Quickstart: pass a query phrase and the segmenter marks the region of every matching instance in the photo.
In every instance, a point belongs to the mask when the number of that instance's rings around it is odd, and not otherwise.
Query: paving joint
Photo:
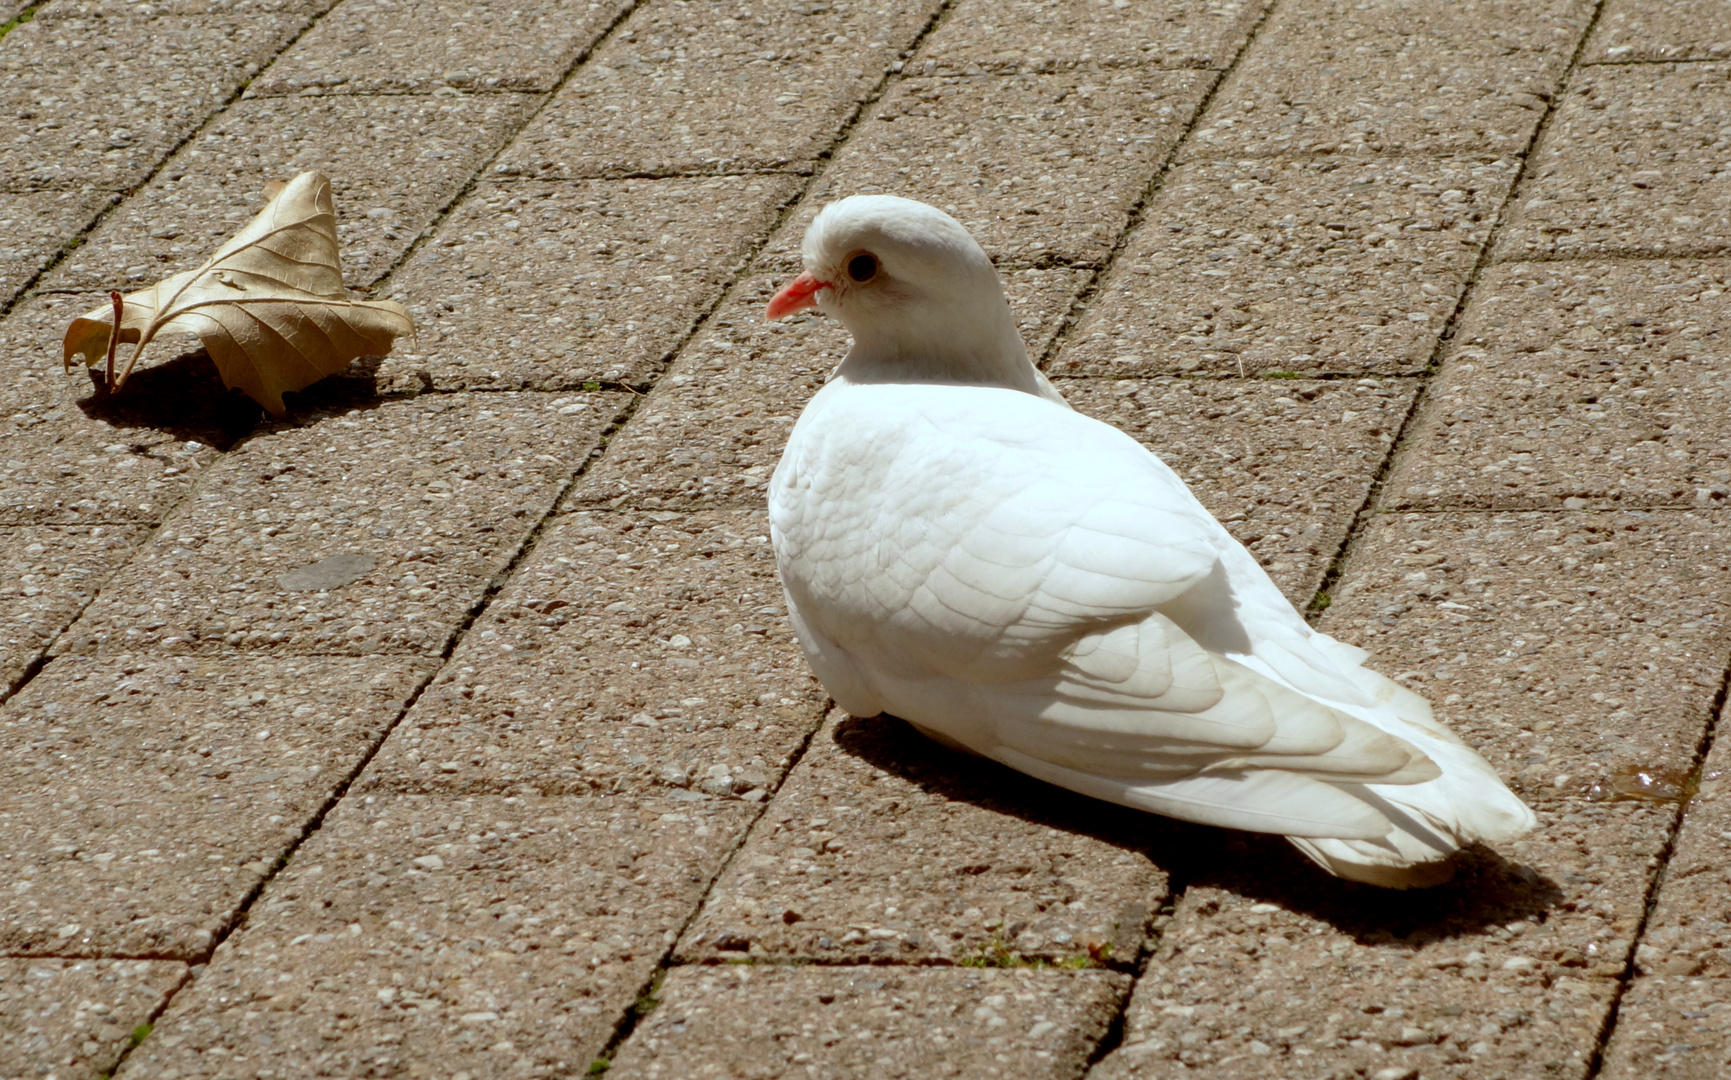
[[[1520,163],[1462,287],[1453,311],[1446,320],[1423,371],[1417,377],[1417,390],[1387,452],[1367,488],[1365,496],[1304,615],[1313,624],[1326,609],[1355,548],[1364,535],[1388,479],[1428,399],[1428,391],[1485,271],[1495,262],[1493,254],[1500,231],[1508,219],[1510,208],[1515,205],[1536,151],[1566,95],[1572,77],[1603,12],[1606,0],[1596,0],[1593,10],[1576,40],[1575,46],[1522,153],[1517,155]]]

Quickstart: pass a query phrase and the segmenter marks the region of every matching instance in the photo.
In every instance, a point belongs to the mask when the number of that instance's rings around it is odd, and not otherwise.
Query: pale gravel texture
[[[1165,824],[1135,810],[1106,806],[937,745],[898,719],[850,717],[838,710],[818,733],[679,944],[679,958],[686,962],[800,958],[853,963],[946,962],[997,964],[1033,957],[1084,965],[1109,959],[1135,963],[1151,911],[1166,898],[1166,877],[1140,849],[1147,831],[1160,832]]]
[[[629,7],[630,0],[546,0],[497,8],[455,0],[349,0],[281,56],[265,75],[248,86],[248,95],[319,93],[429,92],[445,85],[463,90],[550,91],[574,60]]]
[[[0,958],[0,1076],[104,1075],[110,1071],[137,1031],[185,980],[188,968],[182,962],[154,960],[85,960]]]
[[[293,653],[438,653],[545,512],[623,404],[618,393],[558,396],[518,394],[442,395],[397,401],[332,404],[261,432],[223,460],[201,484],[197,498],[165,523],[139,558],[118,574],[65,638],[60,651],[88,654],[241,648]],[[292,591],[279,580],[283,574],[340,554],[370,555],[375,566],[352,583],[327,591]]]
[[[792,638],[767,538],[767,514],[757,509],[702,513],[580,512],[550,522],[531,559],[519,569],[385,747],[360,788],[435,793],[658,793],[677,802],[700,804],[737,797],[759,802],[771,792],[821,715],[825,698]]]
[[[1492,267],[1482,280],[1417,424],[1407,438],[1383,498],[1390,507],[1557,508],[1725,505],[1731,494],[1731,375],[1727,375],[1731,330],[1731,262],[1721,260],[1519,262]]]
[[[145,527],[123,525],[99,526],[0,526],[0,696],[41,656],[49,642],[71,621],[95,593],[96,589],[131,556],[134,550],[148,535]]]
[[[774,322],[764,320],[763,309],[774,290],[792,274],[753,275],[740,284],[662,378],[628,426],[611,440],[607,453],[578,483],[572,502],[671,508],[713,505],[759,505],[794,419],[847,351],[848,337],[836,320],[813,313]],[[1082,270],[1020,270],[1004,275],[1005,289],[1030,354],[1037,358],[1049,344],[1086,278]]]
[[[367,286],[379,279],[463,186],[473,172],[538,102],[528,95],[388,96],[256,99],[236,103],[164,166],[152,183],[128,200],[43,281],[44,287],[58,289],[98,288],[141,289],[171,274],[196,267],[263,207],[265,184],[313,169],[332,177],[342,269],[349,286]]]
[[[431,671],[427,662],[408,659],[134,658],[54,660],[0,711],[0,864],[0,951],[79,957],[119,953],[198,960],[230,925],[248,892],[261,881],[394,720],[414,687]]]
[[[764,268],[797,268],[803,231],[824,204],[851,194],[888,193],[928,202],[954,215],[1000,265],[1096,263],[1111,249],[1155,171],[1171,150],[1216,76],[1208,72],[1121,68],[1000,77],[906,78],[894,84],[847,141],[798,209],[767,243]]]
[[[1183,152],[1186,157],[1227,159],[1313,154],[1403,154],[1503,155],[1523,152],[1594,8],[1590,0],[1465,0],[1444,4],[1415,0],[1362,4],[1347,0],[1280,3],[1224,86]]]
[[[928,75],[1043,72],[1066,68],[1147,65],[1171,67],[1224,68],[1237,53],[1250,30],[1267,9],[1266,0],[1172,0],[1106,5],[1087,0],[969,0],[955,5],[941,27],[925,42],[907,70]]]
[[[1078,1075],[1107,1027],[1129,980],[1118,973],[935,969],[737,967],[677,969],[659,989],[660,1006],[637,1028],[609,1069],[610,1075],[638,1080],[706,1080],[725,1077],[782,1078],[820,1076],[837,1080],[905,1080]]]
[[[1617,1030],[1607,1048],[1602,1076],[1607,1080],[1716,1080],[1731,1071],[1731,981],[1721,978],[1659,977],[1641,977],[1632,981],[1620,1004]]]
[[[1594,65],[1580,69],[1554,116],[1495,249],[1502,260],[1536,257],[1578,258],[1609,254],[1649,257],[1722,252],[1731,247],[1731,167],[1727,167],[1727,148],[1731,146],[1731,64],[1723,63]]]
[[[43,18],[16,27],[0,43],[0,190],[94,186],[121,191],[134,184],[235,92],[307,21],[305,15],[256,13],[245,16],[186,16],[118,15],[107,18]]]
[[[1731,10],[1720,4],[1703,4],[1687,0],[1609,0],[1582,57],[1586,63],[1617,63],[1731,58]]]
[[[750,176],[685,179],[482,183],[393,279],[386,294],[405,303],[417,323],[418,343],[405,343],[376,372],[383,385],[395,389],[577,389],[591,380],[646,385],[748,256],[798,186],[794,177]]]
[[[13,193],[0,192],[0,307],[7,303],[75,236],[116,199],[113,193],[91,188],[78,190]]]
[[[772,7],[766,0],[724,4],[703,0],[697,3],[648,5],[637,10],[560,91],[553,101],[501,156],[495,174],[553,179],[622,174],[781,169],[809,172],[840,129],[938,10],[938,0],[851,0]]]
[[[1401,158],[1349,161],[1325,157],[1272,161],[1200,162],[1179,167],[1167,176],[1131,239],[1050,369],[1053,373],[1132,375],[1193,371],[1231,373],[1271,371],[1402,374],[1422,372],[1455,306],[1515,173],[1515,162]]]
[[[1714,744],[1703,764],[1697,791],[1689,798],[1674,850],[1668,862],[1644,938],[1636,953],[1637,971],[1643,976],[1708,976],[1722,989],[1720,1001],[1731,1001],[1722,991],[1731,988],[1731,866],[1726,849],[1731,846],[1731,778],[1726,771],[1731,762],[1731,747],[1722,736],[1725,719],[1722,711]],[[1664,778],[1674,783],[1677,778],[1674,772]]]
[[[1521,797],[1536,805],[1566,804],[1633,767],[1687,773],[1711,717],[1730,641],[1722,599],[1731,583],[1731,553],[1720,540],[1731,512],[1627,512],[1379,514],[1358,539],[1320,628],[1372,652],[1370,664],[1433,701],[1437,717],[1478,750]]]
[[[582,1075],[605,1045],[750,815],[742,805],[700,807],[626,798],[566,798],[380,796],[345,801],[261,897],[249,925],[220,946],[200,980],[176,998],[156,1031],[125,1063],[120,1078],[357,1076],[373,1069],[422,1074],[530,1077]]]

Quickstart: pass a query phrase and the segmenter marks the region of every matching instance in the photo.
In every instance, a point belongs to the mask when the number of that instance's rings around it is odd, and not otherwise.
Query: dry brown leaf
[[[241,390],[277,417],[285,414],[282,394],[301,389],[346,367],[355,357],[388,354],[396,337],[414,332],[409,313],[397,302],[352,300],[342,282],[330,181],[320,173],[307,171],[280,188],[257,216],[202,265],[119,299],[123,307],[118,341],[136,345],[117,381],[110,378],[110,389],[118,390],[152,340],[165,331],[198,334],[227,386]],[[76,356],[91,368],[110,361],[115,312],[106,304],[73,321],[64,338],[64,364],[69,371]]]

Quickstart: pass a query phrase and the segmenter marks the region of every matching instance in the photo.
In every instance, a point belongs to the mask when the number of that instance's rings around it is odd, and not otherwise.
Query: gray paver
[[[1385,503],[1393,507],[1555,508],[1720,505],[1731,495],[1731,438],[1725,424],[1731,397],[1724,340],[1731,327],[1731,302],[1725,298],[1731,263],[1723,260],[1547,262],[1496,265],[1481,282],[1385,491]]]
[[[71,240],[92,222],[97,214],[115,201],[114,193],[86,188],[78,191],[43,191],[13,194],[0,192],[0,307],[4,306]]]
[[[416,321],[420,351],[408,343],[382,363],[378,376],[389,387],[572,389],[594,380],[645,385],[741,265],[798,186],[796,177],[748,176],[693,179],[482,183],[392,280],[387,294],[405,303]]]
[[[884,968],[676,968],[659,990],[660,1006],[642,1022],[612,1064],[609,1074],[631,1078],[805,1077],[917,1080],[933,1077],[966,1078],[1080,1075],[1095,1044],[1103,1037],[1129,979],[1114,973]]]
[[[1582,1077],[1618,984],[1673,807],[1588,804],[1542,811],[1536,832],[1498,851],[1509,863],[1484,854],[1470,856],[1449,887],[1392,898],[1386,891],[1325,884],[1300,855],[1275,838],[1194,841],[1199,874],[1181,900],[1127,1010],[1124,1044],[1093,1074],[1107,1080],[1184,1075],[1209,1078],[1448,1077],[1469,1080],[1539,1076]]]
[[[53,638],[71,622],[102,582],[123,563],[148,533],[141,526],[0,526],[0,696],[27,670]]]
[[[82,373],[62,373],[60,340],[69,322],[105,299],[97,294],[31,296],[0,323],[0,364],[8,374],[0,382],[0,524],[157,521],[183,497],[200,471],[216,459],[215,443],[226,443],[250,425],[259,412],[249,401],[237,416],[213,369],[175,360],[137,372],[122,397],[104,402],[93,401],[91,383]],[[175,356],[167,347],[160,356]]]
[[[1346,0],[1312,0],[1280,4],[1223,87],[1184,152],[1186,157],[1238,158],[1289,154],[1441,153],[1498,155],[1524,152],[1594,7],[1588,0],[1480,0],[1443,5],[1413,0],[1365,5]]]
[[[263,207],[265,184],[314,168],[332,177],[344,276],[350,286],[366,286],[381,277],[439,211],[457,195],[479,165],[538,101],[529,95],[472,95],[255,99],[236,103],[168,163],[152,184],[128,200],[42,282],[46,288],[142,288],[170,274],[195,267]]]
[[[1129,69],[1033,75],[903,79],[895,84],[855,131],[799,208],[769,242],[761,262],[764,269],[797,269],[803,232],[824,204],[848,195],[882,192],[925,201],[954,215],[999,264],[1096,263],[1112,248],[1138,201],[1216,77],[1212,72]]]
[[[796,416],[846,352],[849,336],[835,319],[814,315],[772,323],[763,319],[764,304],[788,275],[754,275],[738,288],[664,376],[630,423],[611,439],[607,455],[580,481],[571,498],[578,504],[617,503],[656,508],[749,504],[761,505],[770,476]],[[1084,282],[1084,271],[1032,270],[1004,274],[1006,290],[1032,356],[1040,355]]]
[[[505,152],[494,169],[497,175],[548,179],[627,174],[791,169],[808,172],[855,110],[939,8],[938,0],[840,0],[834,3],[771,7],[756,3],[651,4],[634,13]]]
[[[243,85],[306,20],[299,14],[253,14],[245,16],[129,16],[101,19],[38,19],[9,32],[0,46],[0,188],[18,190],[42,186],[123,189],[137,182],[170,150]]]
[[[1639,768],[1686,775],[1711,715],[1729,644],[1722,598],[1731,579],[1731,554],[1719,538],[1727,520],[1724,512],[1378,514],[1350,554],[1348,572],[1321,622],[1322,629],[1373,652],[1375,667],[1432,700],[1438,718],[1472,744],[1529,804],[1546,805],[1581,797],[1594,783],[1615,784],[1620,770]]]
[[[1720,736],[1704,762],[1698,791],[1692,793],[1642,941],[1635,956],[1641,976],[1708,976],[1723,980],[1731,973],[1731,919],[1727,917],[1730,872],[1725,853],[1731,838],[1731,780],[1725,768],[1731,757],[1731,748],[1723,737],[1724,714],[1720,714]],[[1677,775],[1660,776],[1674,784]],[[1731,988],[1731,979],[1721,984]]]
[[[1111,67],[1144,64],[1172,67],[1223,68],[1230,62],[1268,6],[1265,0],[1163,0],[1107,6],[1087,0],[971,0],[957,5],[908,66],[909,73],[954,75],[959,74],[1041,72],[1080,66]]]
[[[622,799],[483,797],[445,801],[418,795],[345,800],[262,896],[247,926],[222,945],[197,983],[177,996],[149,1039],[128,1059],[119,1076],[157,1078],[360,1075],[373,1068],[410,1075],[581,1076],[612,1035],[618,1018],[636,997],[753,809],[738,804],[697,808]]]
[[[718,798],[760,801],[771,793],[822,714],[825,696],[809,671],[785,618],[763,509],[686,514],[581,512],[551,521],[535,550],[383,748],[357,790],[424,793],[654,793],[677,802],[706,805]]]
[[[172,961],[114,960],[0,959],[0,1073],[10,1077],[100,1075],[110,1072],[134,1033],[186,978],[187,964]]]
[[[197,960],[234,917],[236,910],[385,730],[428,669],[426,662],[406,659],[278,658],[159,659],[120,657],[107,660],[54,660],[0,711],[0,826],[7,838],[0,860],[8,887],[0,897],[0,949],[78,957],[117,953]]]
[[[39,9],[34,17],[47,20],[132,17],[179,16],[213,16],[255,17],[259,15],[292,14],[315,16],[332,7],[337,0],[52,0],[51,4],[38,0]]]
[[[1115,425],[1154,451],[1188,483],[1205,505],[1253,553],[1297,608],[1310,603],[1360,508],[1417,391],[1414,381],[1210,380],[1163,378],[1152,380],[1063,379],[1058,384],[1076,410]]]
[[[314,93],[427,92],[444,85],[466,90],[551,90],[572,63],[629,7],[632,0],[547,0],[525,5],[477,5],[466,0],[350,0],[300,40],[247,89],[250,96]]]
[[[1731,170],[1726,167],[1727,128],[1731,123],[1731,63],[1593,65],[1579,69],[1552,122],[1495,247],[1498,259],[1615,254],[1661,255],[1717,252],[1731,248]]]
[[[623,395],[429,395],[410,400],[332,406],[302,418],[302,426],[280,425],[250,440],[204,478],[196,500],[177,511],[133,562],[116,575],[56,648],[67,653],[172,652],[229,647],[356,655],[383,652],[438,653],[538,521],[620,408]],[[281,575],[341,553],[371,556],[375,567],[355,582],[329,591],[295,591]]]
[[[1721,978],[1641,977],[1632,981],[1620,1002],[1617,1026],[1605,1053],[1605,1064],[1599,1075],[1609,1080],[1714,1080],[1731,1070],[1731,981]]]
[[[837,711],[814,739],[678,946],[681,959],[717,961],[749,956],[863,963],[936,961],[992,964],[1027,957],[1082,964],[1107,959],[1136,962],[1150,914],[1167,898],[1165,876],[1138,847],[1148,833],[1163,829],[1150,816],[1075,796],[979,759],[946,750],[894,718],[854,718]]]
[[[1610,0],[1582,55],[1585,63],[1621,63],[1641,61],[1721,59],[1731,58],[1731,13],[1723,5],[1695,3],[1690,0]]]
[[[1515,162],[1406,158],[1347,161],[1326,158],[1272,161],[1206,162],[1182,166],[1166,179],[1144,218],[1050,372],[1129,375],[1187,371],[1416,373],[1423,370],[1471,272],[1515,171]]]

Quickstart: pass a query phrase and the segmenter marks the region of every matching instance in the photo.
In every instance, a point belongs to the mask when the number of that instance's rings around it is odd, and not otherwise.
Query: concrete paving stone
[[[625,1078],[807,1077],[918,1080],[949,1078],[1080,1076],[1115,1015],[1130,980],[1117,973],[929,968],[731,967],[676,967],[658,990],[660,1005],[643,1020],[613,1060],[608,1074]]]
[[[438,653],[515,553],[620,409],[624,395],[434,395],[384,403],[336,404],[260,433],[207,474],[194,501],[181,507],[66,634],[56,650],[87,655],[239,648],[295,653]],[[284,579],[286,574],[341,554],[368,560],[353,581],[316,590]]]
[[[477,4],[464,0],[350,0],[282,55],[247,91],[249,96],[332,93],[425,92],[447,86],[463,90],[551,91],[568,69],[630,5],[633,0],[543,0],[530,4]]]
[[[1174,1076],[1316,1080],[1356,1076],[1475,1080],[1545,1076],[1583,1079],[1622,973],[1674,807],[1584,804],[1540,813],[1540,828],[1521,841],[1469,855],[1449,885],[1401,894],[1326,879],[1283,841],[1267,836],[1196,847],[1197,876],[1178,904],[1127,1010],[1124,1043],[1091,1075],[1104,1080]]]
[[[221,658],[55,659],[0,709],[0,869],[0,950],[76,956],[128,954],[197,961],[230,924],[241,904],[388,728],[430,667],[423,659],[325,657],[306,659],[228,656]]]
[[[1115,425],[1154,451],[1188,483],[1207,507],[1253,554],[1301,611],[1311,602],[1361,507],[1418,390],[1414,380],[1313,381],[1309,380],[1214,380],[1161,378],[1150,380],[1063,379],[1058,384],[1076,410]]]
[[[1731,166],[1726,165],[1731,144],[1731,63],[1585,65],[1573,77],[1498,238],[1495,254],[1501,260],[1541,257],[1581,258],[1601,254],[1657,256],[1722,252],[1731,247]]]
[[[550,522],[530,559],[515,574],[357,784],[357,791],[487,794],[533,791],[546,795],[650,792],[703,807],[718,798],[760,801],[775,790],[791,761],[820,720],[826,696],[812,676],[787,622],[763,509],[688,514],[580,512]]]
[[[1641,944],[1636,951],[1637,969],[1643,976],[1731,976],[1731,871],[1725,855],[1731,840],[1731,746],[1720,736],[1704,762],[1697,789],[1688,798],[1684,818]],[[1654,779],[1676,784],[1679,774],[1653,773]]]
[[[759,269],[798,269],[800,244],[807,226],[825,204],[858,193],[889,193],[928,202],[955,216],[999,265],[1098,264],[1115,245],[1137,203],[1216,77],[1212,72],[1129,69],[1002,77],[900,79],[848,139],[800,207],[767,243]]]
[[[1620,512],[1379,514],[1350,553],[1346,574],[1321,622],[1321,629],[1371,651],[1373,666],[1430,699],[1439,718],[1477,749],[1525,800],[1539,806],[1583,797],[1595,784],[1621,788],[1626,772],[1645,771],[1681,777],[1690,770],[1720,687],[1728,645],[1724,597],[1731,582],[1731,554],[1721,538],[1728,519],[1724,512],[1624,511]]]
[[[1269,371],[1398,374],[1423,371],[1466,283],[1516,171],[1515,161],[1302,158],[1191,163],[1171,173],[1049,372],[1057,374],[1135,375],[1195,371],[1235,374]]]
[[[377,376],[389,387],[580,389],[585,382],[604,381],[646,386],[739,269],[797,189],[797,177],[747,176],[688,179],[482,183],[392,280],[386,294],[405,303],[416,321],[419,345],[409,344],[382,363]]]
[[[151,184],[131,197],[42,282],[46,289],[142,288],[165,276],[197,266],[262,208],[266,183],[315,169],[332,177],[345,282],[365,288],[384,274],[431,221],[459,193],[481,163],[540,99],[513,94],[259,99],[238,102],[174,157]]]
[[[580,480],[570,500],[577,505],[619,503],[654,508],[762,504],[767,484],[795,418],[848,349],[849,337],[836,320],[815,315],[771,323],[763,318],[763,307],[788,274],[750,276],[683,351],[629,424],[611,439],[607,455]],[[1004,274],[1005,288],[1032,356],[1040,356],[1086,281],[1086,272],[1062,269],[1017,271]]]
[[[10,302],[34,275],[41,270],[104,209],[118,200],[114,193],[92,189],[75,191],[43,191],[23,193],[0,193],[0,308]]]
[[[1690,0],[1610,0],[1581,58],[1587,63],[1622,63],[1644,61],[1731,59],[1731,13],[1721,5],[1695,3]]]
[[[683,961],[723,962],[737,958],[812,959],[832,963],[954,962],[993,965],[1035,959],[1080,966],[1112,960],[1136,964],[1153,911],[1167,899],[1167,877],[1145,854],[1146,837],[1164,827],[1149,815],[1111,806],[1054,788],[990,762],[943,748],[894,718],[857,719],[837,711],[816,735],[679,944],[677,955]]]
[[[49,642],[75,618],[103,581],[123,564],[148,533],[144,526],[0,526],[0,699],[36,660]]]
[[[1480,284],[1385,491],[1384,504],[1396,508],[1523,508],[1723,505],[1731,493],[1731,434],[1725,427],[1731,399],[1726,336],[1731,333],[1731,260],[1548,262],[1505,264],[1490,268]]]
[[[1731,980],[1670,977],[1644,977],[1633,980],[1619,1003],[1617,1024],[1605,1053],[1605,1063],[1599,1075],[1609,1080],[1715,1080],[1731,1071]]]
[[[20,959],[0,958],[0,1074],[8,1077],[103,1076],[110,1072],[140,1026],[145,1024],[187,977],[188,965],[175,961]]]
[[[171,16],[212,16],[253,17],[261,15],[297,14],[309,17],[318,15],[332,7],[338,0],[50,0],[38,0],[40,6],[34,17],[47,20]]]
[[[956,6],[908,66],[908,72],[928,75],[1045,72],[1073,67],[1113,67],[1145,64],[1167,67],[1226,68],[1269,5],[1263,0],[1163,0],[1107,6],[1088,0],[969,0]]]
[[[1183,152],[1186,158],[1236,159],[1294,154],[1523,154],[1596,5],[1586,0],[1473,0],[1443,5],[1413,0],[1363,4],[1350,0],[1308,0],[1279,5],[1224,85]]]
[[[691,3],[644,5],[583,65],[552,102],[501,156],[495,174],[550,179],[602,176],[780,169],[809,171],[832,144],[839,131],[940,8],[939,0],[838,0],[832,3],[772,4],[765,0],[703,0]]]
[[[0,382],[0,525],[157,521],[185,495],[200,472],[219,456],[215,446],[229,443],[259,415],[256,405],[237,414],[213,367],[177,359],[137,372],[120,398],[95,399],[90,381],[80,373],[62,373],[60,340],[69,322],[106,298],[95,294],[41,294],[26,299],[0,323],[0,367],[8,373]],[[167,346],[160,355],[175,356]]]
[[[345,799],[261,897],[245,928],[223,943],[198,981],[180,995],[118,1075],[162,1080],[210,1077],[282,1078],[371,1074],[514,1077],[581,1076],[605,1046],[756,808],[739,804],[702,806],[613,798],[566,798],[379,796]]]
[[[140,181],[167,153],[225,103],[306,23],[304,14],[262,14],[185,16],[37,19],[8,33],[0,47],[0,189],[20,191],[39,187],[125,189]]]

